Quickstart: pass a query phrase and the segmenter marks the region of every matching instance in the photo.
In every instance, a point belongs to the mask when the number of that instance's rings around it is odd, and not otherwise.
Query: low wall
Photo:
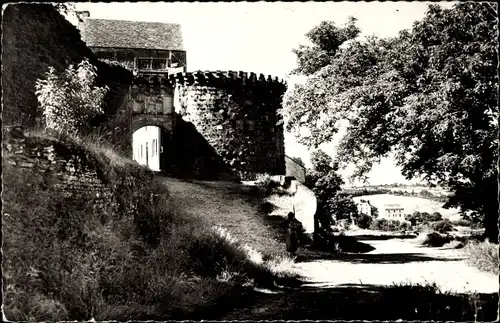
[[[136,190],[140,192],[148,184],[148,180],[141,180],[128,174],[123,175],[115,174],[115,178],[111,182],[110,175],[104,171],[100,161],[81,147],[65,142],[63,143],[55,139],[32,136],[25,136],[22,130],[17,128],[4,130],[3,155],[2,163],[6,166],[29,169],[44,176],[51,185],[51,189],[59,192],[63,197],[78,200],[84,199],[93,201],[93,207],[111,214],[118,213],[128,215],[136,214],[140,196],[123,199],[123,187],[128,187],[130,191]],[[152,177],[153,173],[146,171],[146,177]],[[4,182],[4,186],[11,183]]]

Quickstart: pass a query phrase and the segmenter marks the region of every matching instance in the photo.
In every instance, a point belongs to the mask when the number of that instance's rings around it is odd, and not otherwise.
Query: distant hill
[[[393,184],[391,185],[369,185],[357,187],[348,187],[342,190],[343,193],[351,195],[355,197],[362,196],[384,194],[390,194],[400,196],[408,196],[424,198],[444,203],[446,202],[451,193],[445,189],[440,187],[433,187],[418,185],[404,185]]]

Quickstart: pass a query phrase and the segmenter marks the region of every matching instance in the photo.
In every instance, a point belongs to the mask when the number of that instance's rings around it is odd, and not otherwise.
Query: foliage
[[[433,247],[441,247],[446,244],[454,240],[453,237],[447,234],[443,234],[436,232],[431,232],[426,235],[425,239],[422,243],[423,245]]]
[[[382,156],[394,155],[404,174],[408,179],[417,177],[446,187],[453,192],[446,206],[459,206],[464,210],[477,210],[485,219],[486,235],[492,239],[498,240],[497,212],[498,202],[496,197],[498,146],[497,64],[497,14],[493,7],[486,3],[461,2],[448,9],[430,4],[423,20],[416,22],[411,31],[402,31],[397,37],[385,39],[369,37],[365,40],[356,40],[335,51],[327,60],[324,56],[330,39],[323,37],[315,40],[326,43],[309,49],[317,52],[306,56],[317,61],[305,64],[299,57],[299,71],[309,76],[306,82],[290,88],[284,98],[284,112],[288,130],[294,130],[302,143],[315,147],[331,140],[342,124],[347,124],[345,134],[339,146],[338,159],[344,165],[352,162],[358,165],[355,176],[363,177]],[[332,41],[331,47],[339,42]]]
[[[322,150],[321,149],[317,149],[312,152],[310,157],[313,170],[314,170],[321,173],[328,173],[332,170],[337,170],[337,169],[334,164],[333,166],[333,161],[331,157]]]
[[[55,9],[61,13],[61,14],[68,15],[74,12],[75,11],[75,7],[74,3],[53,3],[50,5],[54,6]]]
[[[298,49],[294,49],[293,51],[297,56],[297,63],[298,67],[294,70],[294,73],[308,75],[312,74],[324,67],[330,64],[332,58],[339,49],[341,45],[354,38],[359,35],[360,31],[355,23],[356,19],[352,17],[349,17],[348,22],[343,26],[339,28],[334,22],[328,21],[323,21],[319,26],[315,27],[305,35],[312,42],[312,46],[306,46],[300,45]]]
[[[131,160],[108,160],[115,156],[107,150],[93,145],[83,140],[57,138],[46,134],[26,140],[57,142],[75,153],[82,150],[87,157],[97,159],[96,168],[108,179],[102,183],[116,194],[107,206],[96,208],[95,191],[85,190],[80,197],[66,196],[54,189],[56,177],[52,172],[41,173],[34,169],[18,168],[5,163],[2,195],[4,199],[2,223],[4,228],[3,253],[4,310],[8,319],[37,321],[44,320],[115,320],[180,319],[188,317],[194,310],[216,304],[221,296],[230,292],[235,284],[253,284],[269,286],[282,279],[292,279],[294,274],[290,265],[292,260],[272,257],[265,261],[248,247],[241,244],[220,230],[213,230],[202,222],[189,217],[173,204],[166,187],[156,179],[147,176],[146,170]],[[156,195],[159,199],[149,203],[149,197]],[[140,204],[126,203],[137,198]]]
[[[312,151],[311,160],[313,166],[313,170],[308,170],[306,174],[306,185],[314,192],[317,199],[317,214],[321,224],[325,227],[331,226],[333,220],[348,219],[353,219],[359,216],[357,207],[351,196],[347,196],[341,193],[341,186],[343,183],[343,179],[338,173],[338,165],[332,162],[332,158],[321,150]]]
[[[349,220],[353,220],[357,219],[360,215],[356,204],[351,196],[347,196],[342,194],[336,194],[327,200],[327,207],[329,212],[336,220],[340,220],[344,219]]]
[[[89,129],[89,125],[92,119],[104,113],[102,107],[104,98],[108,90],[108,87],[98,87],[94,85],[97,74],[97,69],[85,58],[77,67],[70,65],[62,74],[58,74],[53,67],[50,67],[45,79],[39,79],[36,83],[36,94],[42,110],[45,117],[46,127],[64,133],[75,135],[83,133]]]
[[[434,212],[427,217],[428,221],[439,221],[443,219],[441,214],[438,212]]]
[[[432,227],[434,230],[440,233],[445,233],[449,232],[453,230],[453,226],[450,220],[449,219],[446,219],[442,220],[433,224]]]
[[[423,219],[420,212],[419,211],[415,211],[413,214],[406,214],[405,216],[405,220],[410,221],[412,226],[414,226],[423,222]]]
[[[371,223],[370,228],[375,230],[388,231],[397,231],[410,229],[408,223],[395,220],[388,220],[384,218],[379,218],[381,219],[374,219]]]
[[[499,274],[499,245],[486,241],[482,242],[471,242],[467,243],[464,250],[467,255],[467,262],[473,266],[483,271],[491,273],[497,275]]]
[[[371,225],[373,218],[365,214],[362,214],[357,220],[357,226],[362,229],[368,229]]]

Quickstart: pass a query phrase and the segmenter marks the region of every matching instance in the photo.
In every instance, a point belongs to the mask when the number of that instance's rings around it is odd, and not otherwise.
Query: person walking
[[[296,254],[296,252],[298,248],[299,236],[300,233],[302,228],[302,224],[295,218],[295,214],[293,212],[289,212],[288,215],[287,227],[286,236],[286,245],[287,251],[291,253],[294,257]]]

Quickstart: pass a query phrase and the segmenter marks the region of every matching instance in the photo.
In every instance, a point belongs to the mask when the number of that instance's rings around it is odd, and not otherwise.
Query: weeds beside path
[[[302,288],[276,294],[261,294],[253,297],[253,303],[244,308],[233,311],[216,318],[224,320],[345,320],[408,320],[493,321],[497,319],[498,299],[498,294],[477,294],[473,295],[438,293],[431,288],[386,287],[367,285],[340,285],[333,288]]]

